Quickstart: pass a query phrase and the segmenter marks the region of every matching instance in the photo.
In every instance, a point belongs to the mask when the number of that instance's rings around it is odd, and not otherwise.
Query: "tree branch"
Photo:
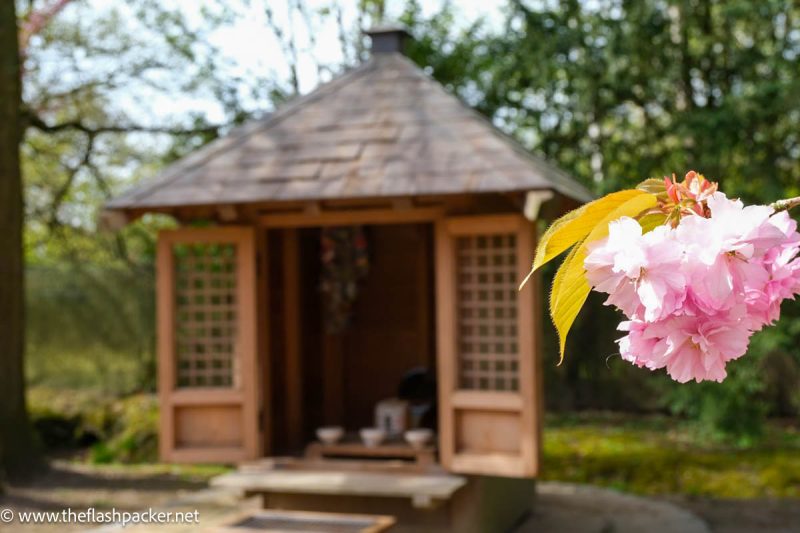
[[[48,227],[52,230],[59,225],[58,213],[72,186],[81,168],[90,164],[93,151],[95,138],[94,135],[89,134],[87,137],[87,144],[83,154],[79,163],[67,169],[67,178],[62,185],[55,193],[51,203]]]
[[[80,131],[89,136],[95,136],[106,133],[132,133],[136,132],[147,133],[160,133],[172,135],[218,134],[222,125],[210,125],[187,129],[157,126],[155,127],[132,124],[122,125],[110,125],[90,126],[78,120],[68,121],[56,124],[48,124],[40,117],[28,109],[23,109],[22,113],[24,129],[31,127],[47,133],[55,133],[65,131]]]
[[[36,34],[40,33],[59,12],[69,4],[72,0],[55,0],[52,4],[40,10],[30,12],[26,19],[21,25],[19,32],[19,56],[24,59],[27,55],[27,48],[31,37]]]

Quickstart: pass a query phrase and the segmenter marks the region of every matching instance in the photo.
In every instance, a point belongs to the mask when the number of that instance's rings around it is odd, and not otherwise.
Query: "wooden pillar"
[[[159,445],[159,457],[161,461],[171,461],[176,440],[174,414],[171,403],[176,383],[176,362],[174,352],[175,341],[174,306],[175,291],[174,280],[174,260],[171,241],[163,238],[159,235],[157,247],[158,251],[156,262],[156,296],[157,336],[158,392],[160,408]]]
[[[298,229],[291,228],[284,230],[283,241],[283,282],[284,298],[283,304],[285,344],[285,370],[286,396],[285,410],[287,433],[287,444],[291,450],[300,450],[303,444],[303,395],[301,331],[300,300],[300,273],[298,235]]]
[[[416,257],[417,278],[418,282],[417,289],[417,317],[416,331],[418,342],[418,352],[424,355],[425,366],[431,371],[436,362],[431,357],[432,349],[431,315],[431,298],[432,284],[430,280],[430,260],[429,249],[430,239],[427,226],[419,225],[416,229],[419,235],[420,250]]]
[[[269,260],[269,246],[268,231],[260,229],[257,236],[257,294],[258,309],[257,313],[258,335],[258,371],[260,375],[260,384],[258,392],[259,404],[259,423],[262,429],[260,447],[262,455],[267,456],[272,452],[273,418],[271,409],[272,397],[272,371],[270,345],[270,311],[269,306],[270,294],[269,281],[270,277]]]

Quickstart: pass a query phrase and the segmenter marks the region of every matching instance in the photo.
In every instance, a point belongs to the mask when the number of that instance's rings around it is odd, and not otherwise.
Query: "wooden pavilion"
[[[157,266],[158,360],[161,414],[160,457],[167,462],[240,462],[301,454],[319,426],[339,425],[351,430],[373,425],[375,404],[394,395],[407,370],[425,368],[435,378],[437,428],[432,466],[445,473],[532,479],[537,474],[542,412],[538,341],[541,329],[538,286],[518,292],[516,287],[529,268],[535,246],[535,220],[542,201],[554,213],[590,198],[586,190],[563,172],[528,152],[452,95],[402,54],[403,30],[388,29],[372,32],[373,54],[367,62],[261,119],[251,122],[172,165],[161,176],[110,201],[104,214],[111,223],[127,222],[147,213],[171,214],[182,227],[159,234]],[[358,283],[347,326],[332,332],[321,292],[321,243],[330,227],[361,227],[370,270]],[[364,468],[351,461],[343,470],[366,473],[381,470],[374,457]],[[423,502],[446,496],[417,488],[409,496]],[[396,447],[394,459],[407,457]]]

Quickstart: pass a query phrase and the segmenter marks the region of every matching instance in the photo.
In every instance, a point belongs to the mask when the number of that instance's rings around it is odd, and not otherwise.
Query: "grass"
[[[758,444],[745,447],[723,446],[710,441],[693,424],[667,417],[645,417],[603,413],[552,416],[548,417],[544,435],[544,464],[541,478],[605,486],[628,492],[649,495],[683,495],[719,498],[760,498],[769,497],[800,498],[800,432],[797,428],[770,422],[765,436]],[[143,474],[168,473],[189,480],[205,479],[226,471],[226,467],[217,465],[174,465],[152,464],[131,465],[109,464],[101,468]]]
[[[182,464],[148,463],[131,464],[125,463],[95,464],[88,464],[75,458],[72,462],[73,467],[81,466],[94,473],[112,476],[119,475],[147,478],[151,477],[168,476],[184,481],[204,483],[216,476],[230,472],[233,468],[229,465],[215,464]]]
[[[691,424],[666,417],[636,417],[595,413],[583,415],[561,415],[548,418],[544,434],[544,463],[541,477],[545,479],[594,484],[634,493],[650,495],[680,494],[723,498],[800,497],[800,430],[771,422],[764,438],[759,444],[743,448],[721,446],[705,439]]]

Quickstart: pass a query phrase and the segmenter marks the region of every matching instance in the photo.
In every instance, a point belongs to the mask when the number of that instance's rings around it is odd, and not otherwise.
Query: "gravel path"
[[[574,533],[710,533],[706,523],[693,513],[670,502],[645,498],[596,487],[556,482],[539,482],[537,486],[537,498],[532,515],[515,533],[569,532]]]
[[[726,500],[697,497],[676,496],[664,499],[690,510],[703,518],[709,525],[712,532],[717,533],[749,533],[758,532],[781,533],[800,533],[800,501],[791,499],[768,499]]]

